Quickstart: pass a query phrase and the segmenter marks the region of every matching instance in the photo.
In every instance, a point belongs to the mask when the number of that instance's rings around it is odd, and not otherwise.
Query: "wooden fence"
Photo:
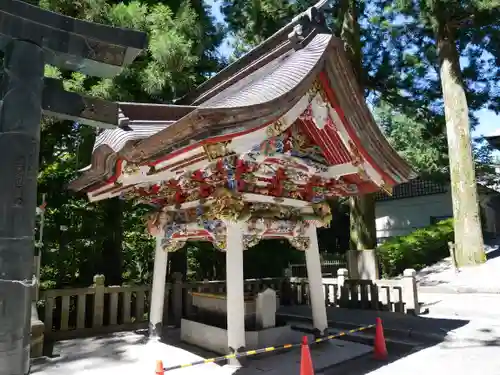
[[[419,308],[416,277],[416,272],[413,270],[405,270],[402,278],[397,280],[365,280],[349,279],[347,269],[339,269],[337,273],[337,278],[323,278],[323,283],[326,306],[331,306],[354,309],[361,309],[380,310],[403,313],[414,314],[419,314]],[[300,305],[309,304],[309,286],[306,278],[301,278],[291,277],[289,280],[292,298],[290,303]]]
[[[150,295],[150,286],[106,286],[103,275],[96,275],[92,286],[88,288],[48,290],[41,292],[39,304],[39,315],[45,326],[45,338],[56,340],[87,336],[116,331],[141,329],[147,327]],[[415,270],[405,270],[405,276],[400,280],[349,280],[346,269],[339,269],[336,278],[324,278],[325,304],[329,306],[364,309],[379,309],[397,312],[418,312],[418,301],[416,291]],[[225,292],[225,281],[209,281],[183,282],[181,275],[176,274],[172,283],[166,285],[164,324],[178,325],[182,317],[190,314],[192,307],[190,292],[194,291],[213,292]],[[309,304],[309,291],[307,279],[294,277],[284,278],[245,279],[245,291],[257,293],[269,287],[277,290],[281,305],[294,305]]]
[[[325,277],[332,277],[336,275],[339,269],[343,268],[347,268],[347,261],[344,259],[335,259],[331,260],[324,260],[321,262],[322,274]],[[290,276],[297,277],[307,277],[307,267],[305,263],[304,264],[289,264]]]

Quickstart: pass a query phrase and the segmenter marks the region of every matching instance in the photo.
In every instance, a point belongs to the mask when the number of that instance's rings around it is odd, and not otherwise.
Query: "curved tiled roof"
[[[276,49],[262,54],[260,65],[254,66],[252,71],[238,80],[233,80],[216,94],[197,106],[182,106],[154,105],[153,109],[157,115],[148,114],[148,105],[143,105],[142,109],[131,103],[120,104],[120,108],[126,117],[130,118],[129,130],[119,129],[107,130],[98,137],[94,150],[101,150],[93,158],[93,166],[78,179],[70,184],[71,189],[82,190],[102,181],[111,171],[100,169],[110,164],[96,159],[101,157],[108,158],[113,153],[116,160],[120,158],[142,162],[161,153],[169,153],[194,141],[221,134],[252,128],[276,119],[292,107],[299,98],[304,95],[321,69],[327,52],[332,53],[329,47],[342,48],[340,41],[328,34],[319,34],[313,30],[305,39],[303,45],[299,47],[289,41],[281,44]],[[152,126],[138,117],[158,120],[163,111],[165,121],[159,121]],[[178,116],[165,117],[174,113]]]
[[[285,33],[281,31],[257,48],[244,57],[210,80],[181,101],[189,106],[154,105],[121,103],[120,108],[128,121],[128,129],[105,130],[97,139],[90,169],[69,186],[74,190],[83,190],[103,182],[113,175],[116,162],[120,159],[141,163],[152,161],[188,145],[208,138],[249,130],[277,119],[291,108],[312,86],[318,76],[326,77],[339,110],[353,129],[358,148],[363,148],[365,155],[379,165],[394,182],[400,183],[414,177],[413,171],[390,146],[375,122],[365,102],[363,93],[355,81],[354,74],[345,54],[342,41],[330,34],[317,32],[321,28],[307,27],[303,39],[287,33],[294,28],[287,24]]]
[[[241,79],[200,105],[203,108],[221,108],[242,107],[266,103],[286,94],[291,91],[300,84],[321,60],[326,49],[332,39],[332,35],[322,34],[316,34],[307,45],[297,51],[292,49],[268,63],[256,71]]]
[[[116,153],[123,149],[127,143],[147,138],[157,133],[171,125],[174,121],[159,122],[153,121],[133,121],[126,128],[106,129],[97,136],[94,146],[94,151],[101,146],[107,146]]]

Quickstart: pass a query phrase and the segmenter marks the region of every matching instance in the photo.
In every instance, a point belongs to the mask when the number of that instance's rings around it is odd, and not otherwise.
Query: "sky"
[[[485,109],[476,112],[479,122],[477,126],[472,133],[472,137],[476,138],[477,137],[486,136],[496,134],[500,134],[500,114],[495,114],[495,112]],[[218,22],[224,22],[224,18],[220,10],[220,0],[205,0],[206,4],[211,5],[212,14]],[[229,45],[226,40],[219,49],[222,54],[227,56],[231,53],[231,49]]]

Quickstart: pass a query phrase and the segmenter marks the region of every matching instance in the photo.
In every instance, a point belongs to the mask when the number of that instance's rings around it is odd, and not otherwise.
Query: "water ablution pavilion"
[[[233,352],[248,348],[245,335],[246,297],[244,293],[243,252],[264,239],[285,238],[296,248],[305,252],[314,327],[318,335],[325,333],[327,322],[316,228],[329,225],[331,217],[327,199],[385,191],[414,177],[414,172],[389,144],[371,115],[340,40],[327,29],[320,7],[314,7],[299,16],[264,42],[174,104],[118,103],[119,128],[103,130],[97,137],[90,166],[69,186],[73,191],[86,191],[91,202],[118,197],[150,204],[152,208],[145,221],[148,232],[156,238],[156,246],[150,317],[150,334],[157,337],[161,332],[168,253],[182,248],[187,241],[210,241],[218,250],[226,252],[227,270],[225,301],[227,317],[227,349]]]

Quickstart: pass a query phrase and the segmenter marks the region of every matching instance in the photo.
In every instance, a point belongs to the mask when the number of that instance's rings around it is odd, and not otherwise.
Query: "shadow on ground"
[[[121,364],[134,362],[127,355],[127,349],[133,346],[143,345],[147,342],[147,338],[143,332],[137,331],[135,335],[131,332],[122,332],[110,335],[105,335],[72,340],[67,340],[56,342],[46,341],[44,344],[44,357],[32,360],[31,373],[53,373],[56,368],[72,364],[84,367],[87,370],[97,369],[102,367],[120,363]]]
[[[374,360],[372,353],[358,357],[324,369],[318,369],[317,374],[332,375],[336,374],[349,375],[363,375],[431,346],[449,344],[455,339],[452,332],[468,324],[470,320],[434,318],[371,310],[357,310],[327,307],[327,316],[332,333],[347,330],[374,323],[376,317],[380,317],[383,323],[389,358],[385,361]],[[310,306],[284,306],[279,309],[279,314],[288,315],[291,320],[312,323]],[[346,340],[361,343],[372,346],[374,341],[374,330],[370,330],[344,338]]]
[[[389,364],[425,348],[425,346],[416,347],[408,345],[394,344],[388,343],[387,346],[389,356],[387,360],[377,360],[370,354],[350,360],[324,370],[319,374],[330,375],[338,374],[347,375],[365,375],[383,366],[389,365]]]
[[[478,329],[466,336],[462,336],[456,335],[451,332],[444,338],[443,342],[434,344],[429,343],[425,344],[408,345],[400,343],[387,342],[388,356],[387,360],[378,360],[374,359],[373,354],[365,355],[342,363],[331,367],[320,372],[316,375],[335,375],[339,374],[346,375],[365,375],[370,374],[374,371],[383,367],[389,366],[389,370],[393,371],[389,365],[398,361],[405,361],[405,357],[415,354],[423,349],[436,350],[444,355],[447,351],[454,350],[458,350],[457,354],[451,354],[454,356],[461,356],[460,349],[471,349],[485,347],[500,347],[500,337],[495,335],[487,337],[493,333],[493,330],[487,329]],[[486,338],[475,338],[476,335],[481,336],[482,334]],[[383,372],[385,374],[392,372]],[[425,367],[425,363],[421,366]]]
[[[389,353],[389,362],[397,360],[428,346],[445,342],[449,347],[458,345],[454,336],[447,333],[467,324],[467,320],[433,319],[379,311],[327,308],[327,315],[333,333],[347,330],[374,323],[376,317],[381,317],[384,325]],[[125,332],[90,338],[58,342],[53,351],[51,358],[33,362],[32,373],[42,375],[57,375],[84,371],[87,375],[105,369],[107,374],[122,365],[134,364],[135,359],[127,355],[134,348],[140,347],[148,341],[143,330],[140,335],[129,332]],[[250,366],[241,370],[226,371],[214,364],[181,370],[185,374],[202,373],[246,375],[265,374],[270,375],[280,373],[280,368],[285,364],[287,368],[300,368],[299,348],[296,348],[297,355],[288,356],[282,352],[267,353],[263,357],[259,355],[246,360]],[[355,359],[348,360],[336,365],[317,368],[317,374],[340,374],[362,375],[388,363],[374,361],[371,354],[360,355],[367,352],[368,347]],[[178,329],[166,329],[162,342],[172,347],[170,355],[179,356],[183,350],[190,353],[186,358],[216,358],[217,354],[180,342]],[[311,321],[311,310],[309,306],[290,306],[280,308],[279,315],[286,316],[290,324],[297,321],[303,325]],[[330,342],[337,347],[332,352],[339,356],[344,351],[351,353],[347,341],[372,346],[374,331],[367,330],[360,334],[346,337],[345,341]],[[480,335],[474,340],[469,340],[465,345],[500,346],[500,338],[492,338],[485,330],[483,340]],[[321,354],[312,350],[313,362],[318,366],[325,362]],[[179,363],[180,357],[170,363]],[[151,361],[152,368],[155,362],[153,357]],[[299,333],[298,342],[303,333]],[[167,368],[169,363],[163,363]]]

